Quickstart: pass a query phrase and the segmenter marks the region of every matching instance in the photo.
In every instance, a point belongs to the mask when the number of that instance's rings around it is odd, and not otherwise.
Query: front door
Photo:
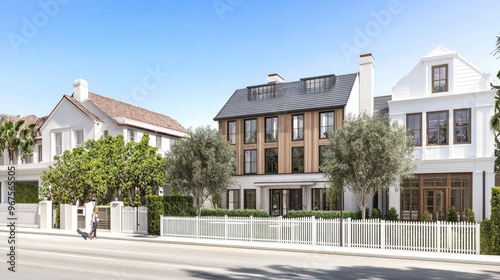
[[[270,192],[270,215],[274,217],[275,216],[286,216],[290,210],[302,210],[302,189],[271,189]]]
[[[428,190],[424,190],[425,196],[424,202],[425,202],[424,206],[424,210],[427,210],[429,213],[431,221],[446,220],[445,211],[446,207],[445,202],[446,202],[445,193],[446,193],[444,189],[440,189],[432,190],[426,189]]]

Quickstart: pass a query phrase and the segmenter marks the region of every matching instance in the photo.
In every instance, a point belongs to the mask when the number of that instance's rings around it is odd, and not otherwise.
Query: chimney
[[[268,74],[267,82],[268,84],[275,83],[284,83],[285,81],[285,79],[283,77],[276,73],[270,73],[272,74]]]
[[[88,89],[88,84],[86,80],[82,79],[78,79],[76,80],[75,80],[73,85],[74,89],[73,97],[79,101],[82,102],[88,99],[89,94]]]
[[[364,53],[360,54],[360,58],[359,62],[360,66],[359,73],[359,112],[361,113],[365,112],[370,115],[373,115],[374,83],[374,74],[375,62],[373,57],[371,53]]]

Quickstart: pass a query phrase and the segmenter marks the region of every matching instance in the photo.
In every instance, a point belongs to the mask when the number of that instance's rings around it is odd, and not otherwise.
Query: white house
[[[404,181],[402,185],[404,189],[399,192],[390,191],[390,205],[400,210],[400,217],[404,220],[419,220],[424,212],[428,211],[433,220],[445,220],[450,207],[454,207],[461,218],[470,207],[475,213],[476,220],[482,220],[490,216],[491,187],[495,184],[494,165],[494,136],[489,126],[489,120],[494,112],[494,98],[495,92],[490,90],[489,75],[484,73],[454,51],[439,46],[420,60],[392,89],[392,100],[388,102],[390,117],[405,125],[412,133],[415,139],[415,156],[418,166],[413,180]]]
[[[20,164],[19,154],[14,161],[16,165],[15,178],[17,182],[29,183],[39,185],[40,177],[52,162],[54,157],[61,154],[65,151],[82,145],[88,139],[96,140],[107,135],[116,136],[120,134],[124,135],[126,141],[139,141],[144,133],[148,133],[150,137],[150,145],[158,147],[160,153],[166,153],[177,139],[187,137],[187,130],[175,120],[167,116],[97,94],[89,91],[87,81],[79,79],[74,81],[72,96],[64,95],[47,117],[42,118],[30,117],[31,122],[34,118],[38,123],[39,136],[32,158],[24,164]],[[8,157],[5,151],[0,164],[0,202],[7,202],[8,196]],[[3,115],[7,120],[7,115]]]

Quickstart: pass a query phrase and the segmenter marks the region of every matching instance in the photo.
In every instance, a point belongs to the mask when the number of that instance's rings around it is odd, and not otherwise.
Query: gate
[[[147,207],[142,206],[140,207],[134,207],[126,206],[122,208],[122,233],[137,233],[146,234],[148,233],[147,220]]]

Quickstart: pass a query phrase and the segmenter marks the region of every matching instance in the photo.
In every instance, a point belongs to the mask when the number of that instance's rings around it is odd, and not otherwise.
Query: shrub
[[[387,215],[387,220],[392,221],[399,221],[399,216],[397,210],[393,207],[391,207],[388,212]]]
[[[310,217],[314,216],[316,218],[321,219],[319,218],[326,219],[333,219],[340,218],[340,211],[309,211],[297,210],[293,210],[288,213],[288,217],[291,218],[295,218]],[[343,218],[361,219],[361,212],[349,211],[343,211]]]
[[[164,210],[163,199],[161,196],[151,195],[147,195],[146,197],[147,201],[148,215],[148,234],[153,235],[160,235],[160,222],[161,224],[160,216],[164,216]]]
[[[468,208],[466,211],[466,222],[473,223],[475,223],[476,222],[475,217],[475,215],[472,209]]]
[[[380,219],[381,217],[380,212],[378,208],[374,208],[372,211],[372,215],[371,218],[376,219]]]
[[[492,187],[491,208],[491,220],[482,220],[480,228],[481,232],[480,233],[481,238],[480,243],[480,250],[481,254],[500,255],[500,191],[500,187]]]
[[[59,229],[60,227],[60,204],[57,204],[56,207],[55,221],[54,228]]]
[[[448,213],[448,217],[447,221],[450,222],[458,222],[458,218],[456,210],[454,207],[450,207],[452,208],[449,208]]]
[[[269,215],[266,211],[262,210],[254,209],[238,209],[234,210],[226,209],[207,209],[203,208],[202,210],[201,208],[201,216],[219,216],[238,217],[251,217],[249,216],[258,217],[269,217]]]
[[[428,210],[425,210],[422,216],[422,219],[420,219],[424,222],[431,222],[430,214]]]

